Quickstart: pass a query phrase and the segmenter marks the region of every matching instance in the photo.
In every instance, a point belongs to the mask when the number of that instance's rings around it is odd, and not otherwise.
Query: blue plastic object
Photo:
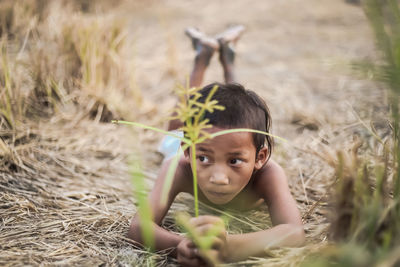
[[[162,139],[162,140],[158,148],[158,151],[163,154],[165,158],[169,158],[177,154],[178,151],[180,147],[181,142],[180,139],[167,135]],[[181,137],[183,137],[183,133],[184,132],[175,130],[171,132]]]

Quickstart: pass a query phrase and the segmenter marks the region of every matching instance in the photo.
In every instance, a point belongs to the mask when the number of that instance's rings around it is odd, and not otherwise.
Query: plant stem
[[[152,130],[156,132],[162,133],[166,135],[168,135],[180,140],[185,143],[188,144],[192,143],[190,141],[190,140],[184,137],[182,137],[174,133],[160,129],[155,127],[147,126],[147,125],[135,122],[124,121],[120,120],[112,120],[111,123],[122,124],[130,125],[140,127],[140,128]]]
[[[196,151],[195,144],[192,144],[191,147],[191,153],[192,153],[191,157],[192,165],[191,163],[193,178],[193,189],[194,199],[195,213],[195,217],[197,217],[199,216],[198,205],[198,198],[197,179],[197,174],[196,155]]]
[[[213,138],[218,136],[231,133],[242,132],[246,132],[257,133],[267,135],[284,142],[287,142],[287,140],[281,137],[274,135],[271,134],[267,132],[252,129],[244,128],[234,128],[236,129],[231,129],[219,131],[212,134],[210,134],[209,138]],[[202,141],[204,141],[203,139]]]

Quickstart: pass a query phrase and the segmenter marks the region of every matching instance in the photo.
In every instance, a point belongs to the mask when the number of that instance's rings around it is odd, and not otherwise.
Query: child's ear
[[[261,169],[264,165],[268,159],[268,148],[266,147],[262,147],[264,148],[261,148],[257,155],[254,168],[257,170]]]
[[[189,156],[189,148],[188,148],[183,151],[184,153],[184,155],[187,159]],[[183,142],[181,142],[181,146],[182,148],[185,143]]]

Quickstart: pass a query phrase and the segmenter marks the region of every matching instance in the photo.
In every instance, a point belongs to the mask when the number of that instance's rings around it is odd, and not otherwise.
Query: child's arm
[[[189,266],[199,266],[202,261],[195,253],[195,247],[192,242],[181,236],[164,229],[160,226],[173,201],[178,193],[188,191],[185,189],[192,185],[186,181],[191,181],[191,171],[186,161],[182,158],[179,163],[170,189],[168,193],[167,202],[164,204],[161,203],[161,197],[167,173],[171,160],[166,160],[163,164],[148,199],[150,205],[153,218],[154,233],[155,239],[155,250],[173,249],[171,253],[181,264]],[[143,245],[143,240],[141,234],[141,228],[139,216],[137,213],[132,220],[128,234],[128,237]]]
[[[217,249],[213,249],[213,253],[219,255],[216,257],[228,262],[244,260],[250,256],[261,256],[266,255],[266,250],[269,248],[284,246],[300,246],[306,241],[299,211],[296,206],[296,203],[290,193],[285,174],[281,167],[276,163],[270,160],[266,166],[260,171],[255,188],[259,189],[259,193],[264,199],[268,206],[274,227],[266,230],[244,234],[228,235],[222,230],[215,242]],[[212,216],[201,216],[191,220],[193,225],[203,233],[202,229],[208,229],[217,222],[216,217]]]
[[[167,201],[164,205],[161,202],[161,196],[166,176],[167,171],[170,164],[170,160],[165,161],[161,168],[160,172],[156,180],[153,188],[150,193],[148,198],[149,204],[151,208],[151,212],[153,219],[155,241],[156,250],[161,250],[173,247],[176,247],[183,238],[166,230],[159,226],[161,223],[167,212],[177,193],[174,192],[178,189],[174,184],[168,194]],[[132,220],[128,234],[128,237],[141,244],[143,244],[143,240],[141,234],[141,227],[140,223],[139,214],[137,213]]]

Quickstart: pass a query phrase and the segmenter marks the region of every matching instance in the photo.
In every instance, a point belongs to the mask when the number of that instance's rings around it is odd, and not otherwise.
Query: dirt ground
[[[213,36],[232,24],[244,24],[246,31],[236,46],[237,56],[236,61],[238,82],[262,95],[270,108],[273,120],[273,133],[289,141],[277,143],[272,157],[283,166],[288,176],[291,189],[302,215],[307,235],[307,245],[300,249],[281,249],[268,259],[252,259],[241,264],[267,266],[298,265],[310,251],[327,242],[327,192],[334,180],[333,171],[322,157],[337,149],[348,150],[356,136],[370,140],[370,135],[360,121],[379,123],[386,113],[383,91],[374,84],[352,71],[351,66],[355,61],[374,58],[374,45],[368,23],[360,6],[352,5],[340,0],[276,1],[198,1],[169,0],[144,3],[125,3],[115,10],[120,18],[128,21],[130,38],[134,39],[135,60],[135,80],[142,93],[142,103],[139,107],[129,99],[120,104],[133,108],[137,121],[155,126],[166,127],[166,117],[175,101],[172,91],[177,82],[183,83],[190,72],[194,54],[189,40],[184,34],[184,27],[195,26]],[[134,130],[126,126],[95,122],[69,114],[42,122],[37,126],[43,134],[37,145],[38,149],[56,144],[64,148],[42,156],[43,171],[38,174],[15,174],[2,172],[0,188],[1,211],[15,211],[12,216],[2,217],[0,229],[0,265],[38,265],[42,264],[61,265],[143,265],[153,261],[158,265],[175,265],[174,261],[162,255],[150,255],[133,247],[125,237],[130,221],[136,210],[132,193],[127,161],[132,154],[137,158],[141,158],[150,187],[158,172],[161,158],[156,151],[161,135],[146,131]],[[234,216],[246,221],[250,231],[251,224],[264,227],[269,225],[268,216],[263,210]],[[222,70],[215,55],[203,82],[223,81]],[[191,197],[183,196],[173,206],[172,211],[191,209]],[[33,235],[48,235],[46,240],[31,241]],[[172,227],[172,213],[165,220],[166,227]],[[245,227],[238,223],[231,231],[241,231],[235,227]],[[202,207],[203,213],[208,211],[206,207]],[[61,172],[54,166],[63,167]]]

